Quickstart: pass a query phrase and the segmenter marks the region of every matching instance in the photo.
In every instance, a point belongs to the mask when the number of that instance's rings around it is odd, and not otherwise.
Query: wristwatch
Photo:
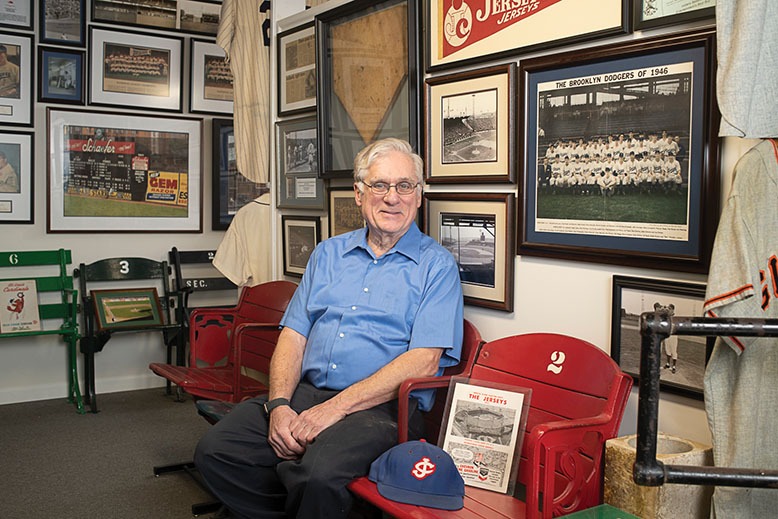
[[[269,417],[272,410],[280,406],[290,406],[290,401],[285,398],[277,398],[272,400],[271,400],[264,403],[264,409],[267,417]]]

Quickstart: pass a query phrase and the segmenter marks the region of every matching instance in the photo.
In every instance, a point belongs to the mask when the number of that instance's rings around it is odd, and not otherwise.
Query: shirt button
[[[342,338],[346,335],[345,334],[341,332],[339,335],[340,338]]]
[[[352,310],[356,310],[357,308],[357,306],[352,306],[351,308]]]
[[[364,289],[363,287],[363,291],[366,293],[370,291],[369,290],[366,286]]]
[[[331,367],[332,367],[333,371],[335,369],[337,369],[337,365],[333,363]]]
[[[373,264],[377,264],[378,262],[379,261],[374,259],[373,262]]]

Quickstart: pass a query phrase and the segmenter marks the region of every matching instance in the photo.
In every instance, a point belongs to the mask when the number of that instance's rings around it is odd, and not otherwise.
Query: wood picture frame
[[[514,63],[426,79],[425,101],[427,118],[426,161],[426,183],[500,182],[505,183],[515,182],[515,83],[516,69]]]
[[[183,38],[175,36],[161,36],[156,34],[130,31],[116,31],[90,25],[89,32],[89,62],[88,101],[89,105],[111,106],[133,109],[178,112],[182,112],[183,50]]]
[[[705,298],[706,284],[623,276],[613,276],[612,288],[611,355],[624,372],[632,376],[636,383],[639,379],[642,336],[638,325],[641,313],[655,311],[655,303],[678,316],[703,316],[702,308]],[[663,341],[661,356],[660,388],[666,391],[702,400],[704,372],[715,342],[715,337],[671,336]]]
[[[278,122],[276,126],[276,150],[277,156],[276,165],[278,169],[277,181],[278,189],[277,207],[288,209],[324,209],[326,201],[325,194],[325,183],[318,175],[318,157],[319,149],[315,116],[305,118]]]
[[[35,70],[34,71],[33,40],[32,36],[0,31],[0,54],[8,70],[0,88],[0,125],[21,126],[33,126],[32,107]]]
[[[120,113],[47,108],[47,233],[122,233],[143,232],[202,233],[202,119],[136,115]]]
[[[361,208],[356,205],[355,199],[354,188],[350,187],[335,188],[331,187],[328,193],[328,215],[329,233],[328,237],[331,237],[365,227],[365,222],[361,212]]]
[[[417,0],[385,0],[378,2],[366,0],[356,0],[315,16],[317,44],[317,111],[320,145],[320,175],[324,178],[350,178],[354,157],[365,146],[381,138],[394,137],[409,141],[414,149],[419,149],[419,101],[420,87]]]
[[[315,247],[321,240],[321,226],[320,217],[314,216],[282,215],[283,258],[285,275],[299,277],[303,275],[308,261]]]
[[[255,183],[240,174],[237,168],[235,145],[234,124],[232,119],[212,118],[212,127],[212,230],[226,230],[239,209],[267,191],[263,185]]]
[[[84,47],[86,43],[86,0],[39,0],[39,42],[64,46]]]
[[[137,0],[130,4],[121,0],[92,0],[91,5],[91,20],[95,22],[126,26],[134,26],[158,30],[177,31],[195,34],[214,36],[217,34],[221,10],[221,2],[214,0],[167,0],[163,2],[152,0]]]
[[[150,287],[148,288],[94,290],[90,291],[94,303],[95,321],[98,333],[113,330],[124,330],[141,329],[164,324],[164,317],[156,288]]]
[[[511,193],[424,193],[424,227],[427,234],[451,252],[459,266],[465,304],[509,312],[513,311],[514,272],[515,266],[515,196]]]
[[[190,38],[190,88],[189,111],[193,113],[199,113],[219,115],[232,115],[234,111],[234,102],[233,75],[224,50],[214,42],[200,39]]]
[[[0,224],[8,224],[13,223],[30,224],[34,223],[34,141],[32,133],[0,130]]]
[[[719,190],[717,130],[719,115],[714,92],[715,31],[707,30],[622,43],[521,61],[519,76],[523,119],[519,129],[522,188],[519,254],[701,273],[707,272],[718,216]],[[618,155],[646,162],[637,166],[643,173],[650,164],[653,177],[624,174]],[[595,177],[596,186],[584,189],[571,182],[579,168],[585,178]],[[600,179],[609,169],[612,173],[600,188]],[[650,178],[662,178],[652,185]],[[628,158],[630,172],[635,167]]]
[[[278,101],[278,116],[288,116],[316,109],[316,41],[314,24],[311,22],[282,32],[277,35]]]
[[[631,0],[535,0],[531,2],[480,2],[474,5],[456,0],[424,0],[425,24],[427,28],[427,44],[425,48],[426,72],[514,56],[519,53],[525,54],[534,51],[628,33],[631,21]]]
[[[50,103],[84,105],[85,101],[85,92],[84,73],[85,51],[42,46],[38,46],[38,102]]]
[[[2,0],[0,3],[0,27],[9,28],[15,30],[33,30],[34,22],[34,6],[32,1],[26,1]]]
[[[643,30],[672,25],[679,25],[708,19],[713,22],[715,15],[716,0],[698,0],[694,2],[679,2],[671,0],[633,0],[634,26],[635,30]]]

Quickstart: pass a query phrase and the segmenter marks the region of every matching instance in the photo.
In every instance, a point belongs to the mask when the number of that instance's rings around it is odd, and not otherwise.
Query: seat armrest
[[[451,376],[440,376],[438,377],[423,377],[406,379],[400,386],[398,394],[398,443],[402,443],[408,440],[408,416],[410,392],[419,389],[430,389],[446,387],[450,384]]]

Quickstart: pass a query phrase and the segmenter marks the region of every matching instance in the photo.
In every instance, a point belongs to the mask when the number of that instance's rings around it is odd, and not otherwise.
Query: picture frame
[[[0,49],[4,49],[5,53],[0,50],[0,55],[10,67],[7,78],[3,79],[3,84],[0,88],[0,125],[19,126],[33,126],[32,113],[34,74],[33,38],[31,36],[0,31]]]
[[[519,147],[522,173],[520,234],[518,254],[701,273],[707,272],[718,216],[719,193],[717,132],[719,116],[714,90],[715,30],[705,30],[621,43],[521,61],[519,77],[522,102]],[[570,182],[577,173],[588,179],[593,176],[596,185],[586,186]],[[642,95],[619,97],[627,86]],[[629,171],[625,174],[619,156],[627,157]],[[599,185],[607,170],[612,170],[604,188]],[[637,175],[631,157],[640,162]],[[563,98],[572,101],[566,106],[559,105]]]
[[[218,30],[222,2],[214,0],[168,0],[163,3],[153,0],[138,0],[130,4],[121,0],[92,0],[91,17],[93,22],[112,24],[126,26],[133,26],[159,30],[176,31],[197,34],[215,36]]]
[[[147,288],[91,290],[90,293],[94,302],[95,321],[98,332],[108,332],[114,330],[124,330],[141,329],[165,324],[157,291],[155,287]]]
[[[385,0],[378,2],[366,0],[356,0],[316,15],[315,20],[317,44],[317,111],[320,145],[320,175],[324,178],[350,178],[354,157],[365,146],[381,138],[394,137],[406,140],[417,150],[420,136],[419,113],[420,75],[418,69],[418,29],[417,0]]]
[[[233,75],[224,50],[214,42],[200,39],[190,38],[190,112],[194,113],[215,114],[227,114],[232,115],[234,110],[234,102]]]
[[[39,42],[64,46],[84,47],[86,42],[86,0],[39,0]]]
[[[316,109],[316,41],[314,24],[311,22],[282,32],[277,35],[278,101],[278,116],[288,116]]]
[[[33,30],[34,7],[32,1],[20,2],[12,0],[0,0],[0,27],[10,28],[16,30]]]
[[[320,217],[313,216],[282,215],[284,275],[302,277],[311,254],[316,246],[321,240]]]
[[[85,51],[50,47],[38,46],[38,102],[50,103],[84,105],[85,101],[84,67]]]
[[[641,313],[656,311],[654,304],[658,304],[675,315],[684,316],[703,316],[702,308],[705,298],[706,284],[615,275],[612,282],[611,355],[624,372],[632,376],[636,383],[639,379],[642,335],[638,326]],[[703,383],[705,368],[712,352],[716,337],[670,336],[663,344],[661,354],[660,389],[700,400],[703,400]]]
[[[234,124],[232,119],[212,118],[212,230],[227,230],[238,210],[267,191],[264,185],[258,184],[248,179],[239,173],[236,160]]]
[[[120,113],[47,108],[47,233],[139,233],[144,232],[167,233],[202,233],[202,119],[164,116],[160,115],[146,116]]]
[[[425,100],[427,117],[426,162],[426,182],[431,183],[501,182],[506,183],[515,183],[515,83],[516,69],[515,62],[491,67],[427,79]]]
[[[481,2],[471,7],[468,3],[455,0],[424,0],[425,25],[428,29],[425,50],[426,72],[430,72],[449,68],[505,58],[560,46],[629,33],[631,20],[631,0],[562,0],[542,0],[530,2]]]
[[[694,2],[679,2],[672,0],[633,0],[634,30],[643,30],[672,25],[677,25],[709,19],[713,21],[715,17],[715,10],[716,0],[698,0]]]
[[[277,208],[312,209],[325,209],[325,183],[318,175],[318,157],[319,149],[317,135],[316,118],[313,116],[305,118],[280,122],[276,124],[276,146],[278,175],[277,179],[278,191]]]
[[[513,312],[514,302],[513,297],[514,285],[516,217],[514,193],[424,193],[424,227],[426,233],[452,253],[459,266],[465,304],[509,312]]]
[[[175,36],[162,36],[150,33],[130,31],[116,31],[90,25],[89,32],[89,62],[88,101],[89,105],[116,106],[124,108],[176,112],[182,112],[183,48],[183,38]]]
[[[13,223],[28,224],[34,223],[34,139],[32,133],[0,130],[0,224],[9,224]]]
[[[328,194],[328,209],[329,237],[331,237],[358,229],[365,226],[365,222],[360,209],[356,204],[354,191],[354,187],[330,187]]]

